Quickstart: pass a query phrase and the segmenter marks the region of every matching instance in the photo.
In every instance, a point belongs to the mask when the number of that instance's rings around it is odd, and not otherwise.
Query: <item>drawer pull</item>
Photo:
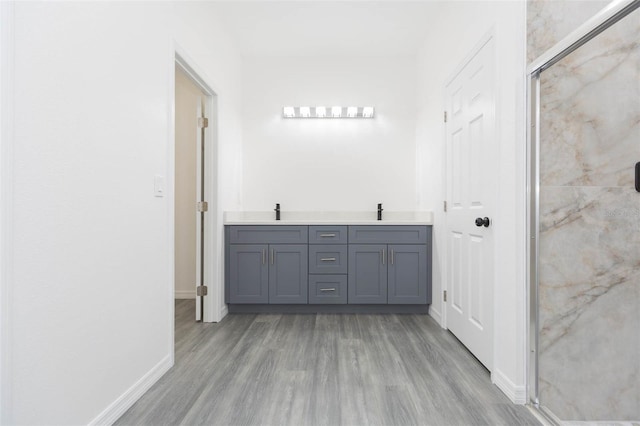
[[[334,233],[327,233],[323,234],[320,234],[320,237],[326,238],[327,237],[334,237],[337,235]]]
[[[336,261],[336,258],[334,257],[330,257],[332,258],[321,258],[320,260],[324,262],[332,261]]]
[[[323,288],[319,289],[321,292],[325,292],[336,291],[336,288]]]

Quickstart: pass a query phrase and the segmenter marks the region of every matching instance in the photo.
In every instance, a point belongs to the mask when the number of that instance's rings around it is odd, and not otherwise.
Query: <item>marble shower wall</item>
[[[640,9],[631,14],[561,61],[541,74],[540,181],[540,255],[539,262],[540,318],[539,331],[540,403],[562,420],[607,421],[640,421],[640,194],[634,189],[634,164],[640,160]],[[529,59],[535,58],[604,6],[607,2],[585,2],[535,1],[528,4]],[[586,7],[572,12],[580,3]]]
[[[591,0],[587,1],[573,0],[527,0],[527,58],[529,63],[565,37],[610,3],[610,0]]]

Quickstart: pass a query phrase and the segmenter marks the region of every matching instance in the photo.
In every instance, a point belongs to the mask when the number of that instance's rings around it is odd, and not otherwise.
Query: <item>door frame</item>
[[[13,123],[14,79],[14,4],[10,2],[0,2],[0,424],[10,424],[12,417],[11,409],[12,405],[11,388],[12,382],[11,355],[10,348],[11,344],[12,306],[13,254],[12,250],[13,242],[13,157],[14,135]]]
[[[615,0],[599,12],[538,57],[527,66],[527,193],[527,261],[528,331],[527,384],[528,402],[533,406],[546,418],[556,422],[552,414],[541,409],[539,400],[538,353],[539,344],[538,339],[539,317],[538,291],[539,229],[539,178],[540,78],[541,73],[640,7],[640,0]]]
[[[175,198],[175,69],[176,65],[206,94],[205,107],[209,121],[209,125],[205,134],[205,195],[209,208],[206,214],[205,239],[205,258],[213,260],[204,264],[204,285],[208,287],[208,293],[204,300],[204,322],[219,322],[225,314],[221,306],[222,276],[222,252],[221,217],[219,194],[218,133],[218,91],[202,70],[183,48],[173,41],[171,50],[171,59],[169,72],[170,82],[169,136],[167,145],[168,159],[167,169],[168,219],[170,246],[170,255],[169,264],[171,304],[170,308],[171,344],[173,349],[175,270],[175,214],[174,210]],[[197,283],[200,277],[200,259],[197,255],[196,265]],[[200,304],[196,302],[195,319],[199,318]],[[196,214],[196,208],[194,199],[194,214]]]
[[[483,48],[492,38],[494,42],[493,69],[493,73],[492,77],[494,90],[493,96],[494,106],[494,132],[496,139],[499,133],[497,123],[498,100],[497,91],[498,86],[497,75],[498,64],[497,61],[498,56],[496,50],[497,43],[495,26],[492,26],[478,41],[465,57],[461,61],[446,81],[443,90],[445,94],[443,98],[443,111],[447,111],[447,98],[446,96],[447,88],[463,70],[466,66]],[[444,244],[444,251],[445,255],[444,266],[441,271],[442,279],[442,292],[447,291],[449,282],[449,241],[445,237]],[[447,139],[446,122],[444,128],[445,146],[444,171],[445,193],[445,200],[449,204],[448,194],[449,182],[449,150]],[[496,328],[495,313],[497,304],[495,298],[495,278],[491,285],[493,286],[492,297],[493,314],[492,329],[492,359],[495,359],[496,347]],[[448,316],[448,302],[443,301],[441,316],[441,326],[448,330],[447,318]],[[446,230],[449,226],[449,216],[446,212],[444,216]],[[443,297],[443,295],[435,295],[435,297]],[[494,255],[494,270],[496,264]],[[495,248],[495,237],[494,239],[494,250]]]

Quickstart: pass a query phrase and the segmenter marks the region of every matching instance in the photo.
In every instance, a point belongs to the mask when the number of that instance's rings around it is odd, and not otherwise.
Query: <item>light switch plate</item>
[[[154,178],[154,193],[155,197],[164,197],[165,193],[165,177],[161,175],[155,175]]]

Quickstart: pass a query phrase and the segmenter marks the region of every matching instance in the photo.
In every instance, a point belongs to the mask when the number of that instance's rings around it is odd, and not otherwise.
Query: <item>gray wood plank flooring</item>
[[[194,322],[194,300],[180,300],[176,302],[175,366],[117,421],[117,425],[461,425],[540,425],[526,407],[513,405],[490,381],[489,373],[452,334],[441,329],[428,315],[366,315],[334,314],[300,315],[259,315],[241,314],[229,315],[218,324],[199,324]]]

